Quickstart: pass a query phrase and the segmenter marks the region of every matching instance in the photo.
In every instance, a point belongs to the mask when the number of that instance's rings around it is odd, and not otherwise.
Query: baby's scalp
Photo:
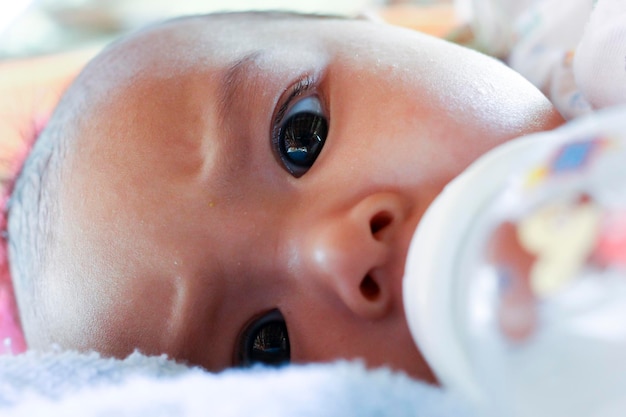
[[[147,353],[162,353],[216,370],[232,365],[247,324],[269,311],[280,311],[289,331],[292,361],[362,357],[371,365],[386,364],[424,378],[431,377],[408,332],[401,299],[401,278],[408,242],[422,212],[446,183],[482,152],[515,136],[555,126],[561,120],[544,97],[517,75],[489,58],[426,36],[370,23],[292,15],[252,13],[185,18],[154,26],[114,44],[88,65],[62,99],[18,179],[9,214],[11,261],[24,328],[30,347],[45,348],[54,342],[65,348],[95,349],[109,355],[124,356],[138,348]],[[320,130],[321,154],[295,179],[284,165],[284,132],[307,134],[312,114],[329,125],[327,134]],[[240,75],[224,101],[225,79],[240,69]],[[390,344],[375,344],[371,340],[395,340]],[[295,126],[292,117],[301,117],[303,125]],[[309,112],[294,114],[303,105]]]

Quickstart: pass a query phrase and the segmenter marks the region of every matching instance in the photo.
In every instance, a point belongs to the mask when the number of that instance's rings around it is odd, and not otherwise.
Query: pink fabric
[[[0,355],[7,354],[18,354],[26,351],[26,345],[23,333],[21,327],[10,274],[8,262],[7,243],[4,237],[0,243]],[[6,229],[6,216],[3,210],[2,222],[1,227],[4,232]]]
[[[13,189],[14,181],[22,166],[36,138],[40,135],[48,120],[47,116],[34,117],[30,132],[26,132],[22,148],[14,157],[13,166],[9,174],[10,180],[3,192],[3,197],[1,202],[0,229],[1,236],[0,241],[0,355],[10,354],[14,355],[19,354],[27,350],[27,346],[21,325],[9,266],[7,238],[7,217],[6,206]]]

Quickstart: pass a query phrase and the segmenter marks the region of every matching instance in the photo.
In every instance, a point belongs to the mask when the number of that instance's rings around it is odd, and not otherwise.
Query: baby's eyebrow
[[[222,123],[227,119],[230,109],[232,109],[233,103],[246,98],[246,84],[251,81],[251,75],[258,75],[258,63],[264,51],[260,50],[256,50],[247,54],[241,58],[233,62],[224,73],[220,83],[218,115],[219,119]]]

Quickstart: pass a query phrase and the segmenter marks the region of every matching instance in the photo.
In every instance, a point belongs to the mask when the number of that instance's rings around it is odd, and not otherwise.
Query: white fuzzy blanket
[[[19,416],[216,416],[358,416],[469,417],[474,415],[469,408],[456,398],[440,389],[413,380],[401,374],[384,369],[367,370],[359,362],[340,362],[329,364],[293,365],[279,369],[259,368],[244,370],[231,370],[216,374],[178,364],[163,357],[149,357],[136,353],[124,360],[106,359],[96,354],[81,354],[73,352],[40,353],[29,352],[15,357],[0,357],[0,415],[8,417]]]

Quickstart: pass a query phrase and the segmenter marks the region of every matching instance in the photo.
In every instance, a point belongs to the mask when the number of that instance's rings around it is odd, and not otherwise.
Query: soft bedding
[[[475,415],[467,405],[449,393],[385,369],[366,370],[360,362],[340,362],[328,364],[294,365],[278,369],[260,368],[245,370],[232,370],[216,374],[178,364],[164,357],[148,357],[136,352],[124,360],[101,358],[97,353],[55,352],[43,353],[30,352],[17,356],[0,356],[0,415],[9,417],[45,415],[54,416],[251,416],[368,416],[459,417]]]

